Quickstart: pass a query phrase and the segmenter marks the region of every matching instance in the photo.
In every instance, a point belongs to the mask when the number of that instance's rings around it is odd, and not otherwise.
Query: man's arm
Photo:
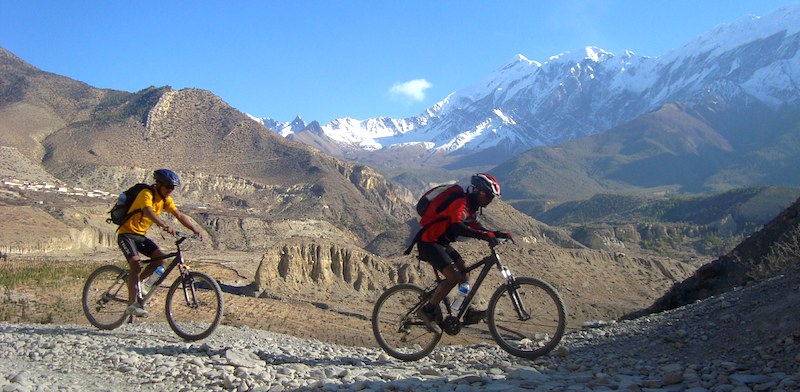
[[[485,240],[488,240],[488,237],[493,234],[487,230],[477,230],[473,228],[462,222],[457,222],[452,224],[451,228],[456,235],[474,238]]]
[[[173,214],[180,223],[202,239],[203,237],[201,232],[195,228],[187,216],[182,213],[176,209]]]
[[[150,206],[146,206],[142,208],[142,213],[152,221],[156,225],[160,228],[168,232],[172,235],[174,235],[174,230],[165,222],[158,217],[154,212]]]

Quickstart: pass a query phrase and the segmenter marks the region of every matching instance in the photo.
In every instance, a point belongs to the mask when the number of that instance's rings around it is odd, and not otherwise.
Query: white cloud
[[[425,91],[433,85],[425,79],[416,79],[409,81],[395,84],[390,88],[389,92],[392,96],[403,99],[406,99],[419,102],[425,100]]]

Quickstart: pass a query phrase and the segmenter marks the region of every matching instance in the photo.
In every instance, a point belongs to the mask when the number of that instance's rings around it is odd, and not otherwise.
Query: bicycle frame
[[[152,285],[150,290],[148,290],[147,294],[142,297],[142,304],[146,303],[157,292],[159,287],[167,278],[171,272],[178,266],[182,277],[188,267],[183,261],[180,245],[187,237],[183,237],[176,241],[177,250],[173,252],[154,258],[142,261],[143,263],[148,264],[155,261],[164,260],[175,257],[170,263],[165,266],[165,271]]]
[[[187,238],[195,238],[179,232],[175,234],[180,237],[176,242],[176,251],[153,258],[139,261],[143,264],[160,263],[166,259],[173,258],[165,267],[164,273],[156,279],[149,291],[145,295],[138,286],[139,301],[142,306],[152,298],[174,269],[179,269],[179,275],[169,287],[165,296],[165,317],[172,330],[179,336],[190,341],[202,339],[209,336],[221,322],[223,307],[222,291],[215,279],[202,272],[191,270],[183,258],[180,244]],[[91,273],[84,285],[81,300],[84,312],[89,322],[99,329],[110,330],[117,328],[127,320],[132,323],[135,316],[127,310],[130,305],[128,299],[128,282],[132,278],[130,270],[114,264],[109,264],[100,267]]]
[[[486,256],[481,260],[467,267],[463,272],[467,274],[481,267],[483,267],[475,281],[474,285],[465,298],[456,316],[460,320],[461,320],[470,304],[492,267],[496,265],[501,274],[506,280],[506,285],[511,290],[512,300],[515,308],[521,320],[526,320],[530,318],[530,314],[525,310],[515,289],[519,288],[513,275],[508,268],[502,264],[495,248],[492,246],[490,255]],[[452,316],[452,311],[449,300],[444,300],[448,314]],[[437,284],[440,280],[439,272],[434,269],[437,277]]]

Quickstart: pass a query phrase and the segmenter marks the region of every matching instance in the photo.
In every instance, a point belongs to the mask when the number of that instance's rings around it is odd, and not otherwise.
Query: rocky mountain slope
[[[629,317],[672,309],[700,300],[729,291],[737,287],[753,284],[787,272],[800,268],[800,198],[791,206],[782,212],[756,232],[743,241],[730,252],[699,268],[694,275],[675,285],[652,305],[646,309],[632,313]]]
[[[566,229],[573,239],[593,249],[622,249],[634,247],[642,247],[664,254],[684,254],[688,257],[703,255],[717,256],[727,252],[796,201],[800,194],[800,189],[782,187],[761,186],[741,188],[710,195],[688,195],[598,194],[587,200],[571,201],[552,206],[542,202],[524,201],[511,203],[514,207],[548,224]]]
[[[412,196],[367,166],[338,160],[303,144],[284,140],[209,92],[195,89],[148,88],[134,93],[95,89],[82,83],[36,69],[4,50],[0,59],[3,99],[0,111],[3,182],[0,186],[0,216],[6,217],[0,229],[0,250],[12,260],[115,260],[119,257],[114,240],[114,227],[103,220],[115,194],[136,182],[147,181],[153,168],[170,167],[179,173],[183,183],[174,195],[182,210],[206,231],[207,242],[195,245],[200,257],[223,261],[211,263],[215,274],[241,301],[302,298],[311,303],[346,305],[341,314],[368,314],[373,299],[386,286],[401,281],[430,282],[430,268],[400,254],[416,228],[411,210]],[[499,200],[483,212],[487,226],[511,231],[520,245],[507,251],[519,273],[540,276],[565,289],[575,325],[588,319],[616,317],[648,303],[652,297],[691,272],[693,266],[677,260],[586,249],[562,230],[542,224]],[[485,244],[475,241],[463,244],[463,254],[474,261],[485,255]],[[614,298],[595,299],[595,292],[614,292],[614,284],[627,287]],[[233,320],[248,319],[251,306],[230,306],[243,312]],[[64,295],[62,303],[73,303],[79,295]],[[170,241],[153,234],[162,247],[170,247]],[[29,300],[26,312],[38,307]]]
[[[575,200],[586,199],[598,193],[627,192],[659,192],[704,193],[719,192],[750,185],[767,185],[798,186],[800,180],[794,168],[800,160],[800,152],[794,140],[798,137],[800,119],[797,105],[793,104],[774,110],[756,104],[746,110],[744,106],[727,102],[715,96],[706,102],[707,106],[691,108],[683,105],[671,104],[600,134],[573,140],[558,146],[533,148],[491,169],[506,184],[508,199],[559,200]]]
[[[59,182],[75,187],[119,192],[136,182],[151,181],[149,173],[155,168],[170,167],[181,175],[184,184],[177,195],[179,202],[200,207],[206,212],[201,216],[195,215],[210,231],[224,220],[238,226],[237,209],[267,226],[288,220],[314,222],[343,228],[342,239],[364,246],[384,232],[396,230],[401,238],[409,232],[405,223],[411,216],[408,192],[394,186],[368,167],[333,159],[301,144],[287,141],[264,128],[207,91],[189,89],[176,92],[169,88],[150,88],[134,93],[95,89],[82,83],[38,70],[4,50],[0,54],[1,103],[0,110],[1,143],[6,157],[24,156],[27,160],[8,160],[7,172],[24,175],[28,167],[40,167]]]

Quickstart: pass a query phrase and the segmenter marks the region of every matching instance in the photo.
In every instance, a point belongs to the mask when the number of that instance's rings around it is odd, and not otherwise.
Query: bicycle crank
[[[448,316],[439,324],[443,331],[450,335],[456,335],[461,331],[462,325],[458,318],[454,316]]]

